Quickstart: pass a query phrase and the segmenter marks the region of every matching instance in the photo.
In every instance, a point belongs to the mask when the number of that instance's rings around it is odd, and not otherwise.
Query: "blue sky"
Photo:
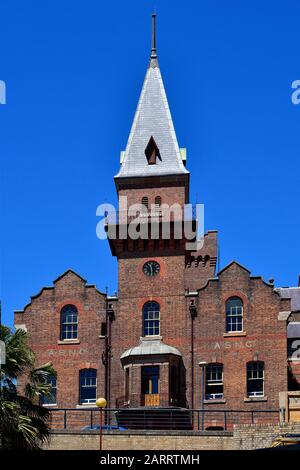
[[[300,107],[291,103],[291,83],[300,78],[299,43],[300,1],[243,1],[223,0],[151,1],[141,0],[100,2],[96,0],[24,1],[1,1],[0,58],[0,77],[7,85],[7,105],[0,105],[2,215],[1,220],[3,321],[12,324],[14,310],[23,308],[32,296],[71,266],[102,291],[107,285],[112,294],[117,288],[117,262],[111,256],[107,242],[96,239],[96,206],[104,202],[117,202],[113,178],[119,167],[119,153],[125,146],[149,58],[152,9],[156,8],[159,61],[180,146],[188,150],[188,168],[191,172],[191,201],[205,203],[205,229],[218,229],[222,268],[234,258],[267,280],[274,276],[276,285],[296,285],[300,271],[299,156]]]

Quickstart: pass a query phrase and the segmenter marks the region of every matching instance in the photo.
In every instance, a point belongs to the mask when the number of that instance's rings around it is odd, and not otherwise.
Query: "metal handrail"
[[[233,425],[238,424],[249,424],[261,419],[265,414],[267,418],[266,421],[280,423],[279,410],[262,409],[258,410],[214,409],[209,410],[205,409],[170,408],[150,407],[141,407],[139,408],[111,408],[103,410],[105,425],[112,426],[117,429],[121,427],[127,429],[145,429],[176,430],[178,429],[203,431],[208,428],[215,430],[219,429],[226,430],[233,429]],[[57,429],[83,429],[87,428],[91,429],[98,424],[99,410],[95,407],[85,407],[83,408],[51,408],[52,422],[52,428]]]

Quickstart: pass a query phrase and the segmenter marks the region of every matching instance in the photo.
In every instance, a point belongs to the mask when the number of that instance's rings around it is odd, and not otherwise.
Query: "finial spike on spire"
[[[152,45],[151,54],[151,58],[157,58],[156,41],[156,13],[153,13],[152,16]]]

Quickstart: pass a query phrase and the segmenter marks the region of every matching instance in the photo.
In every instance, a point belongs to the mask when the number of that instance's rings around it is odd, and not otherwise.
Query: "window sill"
[[[104,339],[107,337],[104,335],[99,335],[99,339]]]
[[[288,362],[300,362],[300,357],[296,358],[291,358],[293,357],[289,358],[288,357]]]
[[[98,409],[96,405],[96,403],[90,403],[88,404],[78,404],[76,405],[76,409],[88,409],[93,408]]]
[[[58,340],[57,343],[59,345],[77,344],[80,344],[80,340],[78,339],[68,339],[64,340]]]
[[[52,408],[57,407],[57,406],[56,402],[55,404],[42,404],[43,407],[48,408]]]
[[[232,332],[228,333],[224,333],[223,336],[224,338],[237,337],[245,337],[247,335],[246,332]]]
[[[264,402],[268,401],[268,398],[264,396],[260,397],[248,397],[244,398],[244,401],[245,403],[250,402]]]
[[[158,335],[149,335],[141,337],[142,341],[160,340],[162,340],[162,336]]]
[[[203,404],[207,405],[205,404],[222,404],[226,403],[226,399],[212,399],[210,400],[205,400],[204,399]]]

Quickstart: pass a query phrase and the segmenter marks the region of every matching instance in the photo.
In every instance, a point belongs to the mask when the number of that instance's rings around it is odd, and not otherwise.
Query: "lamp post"
[[[100,410],[100,451],[102,451],[102,434],[103,416],[103,408],[105,408],[107,404],[107,402],[105,398],[98,398],[96,401],[96,405]]]
[[[201,406],[202,414],[201,412],[202,417],[201,424],[202,422],[201,430],[204,431],[204,409],[205,391],[205,368],[207,364],[207,362],[203,361],[201,361],[197,364],[201,367],[202,371],[202,375],[201,396]]]

